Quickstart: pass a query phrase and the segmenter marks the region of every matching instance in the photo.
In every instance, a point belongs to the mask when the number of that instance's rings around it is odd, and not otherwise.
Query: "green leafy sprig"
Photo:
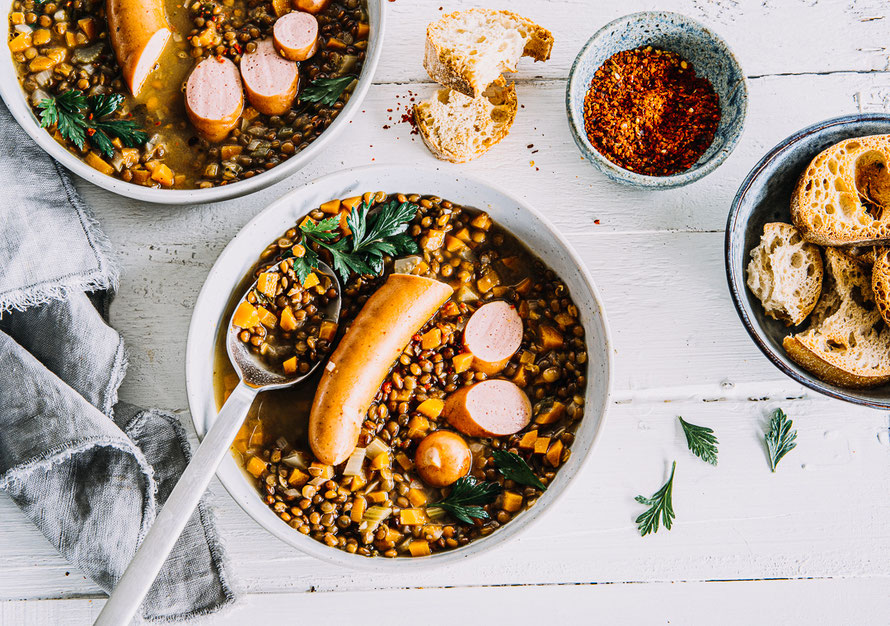
[[[634,499],[639,503],[651,507],[635,519],[641,536],[657,532],[659,528],[659,523],[663,524],[665,529],[670,530],[675,516],[672,505],[672,489],[676,465],[674,460],[669,480],[650,498],[639,495]]]
[[[453,485],[450,493],[447,497],[430,508],[442,508],[458,520],[467,524],[474,524],[473,519],[488,519],[489,515],[482,506],[491,503],[501,491],[501,487],[497,483],[478,481],[470,475],[457,480]]]
[[[776,409],[770,421],[769,429],[765,435],[765,441],[771,469],[772,473],[776,471],[776,467],[779,462],[785,455],[796,447],[797,430],[792,430],[793,423],[781,409]]]
[[[85,96],[81,90],[69,90],[57,96],[50,96],[37,104],[40,114],[40,123],[42,127],[47,128],[55,125],[62,136],[73,143],[81,150],[87,141],[107,158],[114,157],[114,147],[111,137],[117,137],[125,147],[134,147],[144,144],[149,136],[131,120],[115,119],[105,119],[118,109],[123,100],[123,96],[119,94]]]
[[[541,490],[546,490],[546,487],[535,474],[527,462],[519,455],[511,452],[499,450],[494,450],[492,453],[497,469],[504,477],[522,485],[531,486]]]
[[[305,88],[299,96],[300,102],[316,102],[326,106],[332,106],[336,103],[347,86],[357,78],[351,75],[337,78],[324,78],[316,79]]]
[[[689,450],[697,457],[710,464],[716,466],[718,461],[718,451],[717,444],[719,443],[711,428],[691,424],[685,421],[682,417],[678,416],[680,422],[684,432]]]

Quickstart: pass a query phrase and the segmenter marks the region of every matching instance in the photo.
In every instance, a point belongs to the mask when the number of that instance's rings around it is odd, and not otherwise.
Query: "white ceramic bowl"
[[[328,128],[304,150],[271,169],[254,177],[233,184],[205,189],[175,190],[156,189],[130,183],[101,173],[85,163],[54,140],[47,131],[39,126],[39,122],[27,102],[17,77],[11,54],[7,48],[0,55],[0,96],[23,129],[49,154],[69,170],[100,187],[126,197],[161,204],[190,204],[211,202],[241,196],[269,186],[294,173],[318,156],[338,133],[346,126],[359,108],[371,85],[382,50],[386,0],[367,0],[370,24],[369,43],[358,84],[349,100]],[[5,18],[10,12],[13,0],[0,0],[0,11]]]
[[[600,298],[588,271],[567,242],[541,214],[522,201],[477,179],[409,166],[372,166],[334,173],[294,190],[278,200],[250,221],[226,247],[211,270],[197,300],[189,330],[186,358],[187,394],[193,422],[198,435],[202,437],[217,415],[213,386],[213,367],[217,336],[230,295],[269,242],[294,225],[299,218],[328,199],[354,196],[366,191],[431,194],[486,211],[542,259],[565,281],[579,310],[588,346],[588,381],[584,416],[579,426],[570,458],[537,504],[500,529],[461,548],[420,558],[368,558],[329,547],[293,530],[263,503],[256,489],[230,454],[225,458],[216,474],[237,503],[263,527],[290,545],[323,560],[355,568],[385,570],[401,570],[458,561],[504,543],[536,520],[563,492],[590,453],[603,425],[608,401],[611,358],[609,331]]]

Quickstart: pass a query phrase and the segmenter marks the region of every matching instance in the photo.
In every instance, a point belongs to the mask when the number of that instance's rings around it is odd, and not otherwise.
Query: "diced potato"
[[[421,525],[429,521],[422,509],[418,508],[407,508],[405,509],[401,509],[400,514],[400,525]]]
[[[246,470],[255,477],[258,478],[261,476],[266,469],[266,464],[260,457],[252,456],[246,466]]]
[[[487,213],[482,212],[478,215],[471,221],[471,225],[475,228],[483,230],[488,230],[492,223],[491,219]]]
[[[418,407],[417,410],[429,419],[436,420],[442,412],[444,407],[444,403],[443,400],[436,398],[429,398],[421,403]]]
[[[324,213],[333,215],[339,212],[341,202],[338,198],[324,203],[320,205],[320,210]]]
[[[550,406],[543,409],[535,416],[535,423],[541,425],[545,425],[554,423],[563,417],[567,408],[561,401],[554,401]]]
[[[97,153],[90,151],[85,158],[86,163],[95,169],[107,175],[110,175],[114,173],[114,168],[108,163],[100,157]],[[40,58],[39,56],[35,61]]]
[[[333,466],[318,462],[314,462],[309,465],[308,471],[310,475],[316,478],[323,478],[327,480],[333,479],[334,471]]]
[[[151,178],[162,185],[162,186],[169,187],[173,186],[174,182],[174,177],[171,169],[166,165],[159,162],[152,172]]]
[[[547,350],[557,349],[563,347],[564,343],[562,334],[556,329],[551,326],[545,325],[541,325],[539,328],[539,338],[542,349]]]
[[[308,289],[314,287],[320,284],[320,280],[318,276],[315,272],[310,272],[303,283],[303,288]]]
[[[233,317],[232,324],[243,329],[248,329],[257,326],[259,322],[259,316],[255,307],[246,301],[242,301],[238,306]]]
[[[556,440],[550,447],[544,457],[546,462],[554,468],[558,467],[561,461],[561,456],[563,448],[563,444],[561,440]]]
[[[452,360],[455,373],[462,373],[468,370],[472,363],[473,357],[472,353],[466,352],[454,356]]]
[[[337,330],[337,324],[333,322],[325,320],[321,324],[319,330],[319,338],[327,341],[331,341],[335,337]]]
[[[257,289],[268,298],[273,298],[276,296],[279,279],[280,274],[273,272],[264,272],[259,275],[257,282]]]
[[[503,510],[510,512],[515,512],[520,510],[523,503],[523,497],[518,493],[510,491],[505,491],[503,495],[502,504],[501,506]]]
[[[282,365],[284,373],[288,375],[296,373],[297,369],[297,360],[296,355],[284,361]]]
[[[350,515],[350,519],[354,522],[361,522],[365,511],[367,507],[367,500],[361,495],[355,497]]]
[[[421,247],[426,250],[431,252],[437,250],[443,246],[445,233],[441,230],[431,229],[421,238]]]
[[[268,328],[274,328],[277,324],[278,320],[275,315],[265,308],[259,305],[256,309],[258,314],[259,322]]]
[[[432,350],[440,346],[442,339],[442,334],[440,328],[433,328],[421,336],[421,346],[423,350]]]
[[[32,35],[29,33],[20,33],[8,42],[9,48],[13,53],[22,52],[31,46],[32,40]]]
[[[293,486],[301,487],[309,481],[311,477],[306,473],[297,468],[293,468],[288,478],[288,483]]]
[[[412,540],[409,544],[408,548],[411,555],[413,557],[427,556],[431,554],[431,550],[428,542],[424,540]]]
[[[297,321],[290,306],[286,306],[282,311],[280,321],[280,326],[286,333],[297,329]]]
[[[241,154],[243,150],[243,146],[237,145],[225,145],[220,148],[220,154],[221,160],[228,160],[232,158]]]
[[[535,441],[536,441],[538,432],[537,430],[532,430],[524,433],[518,445],[520,449],[528,450],[533,449]]]
[[[534,448],[534,454],[544,454],[548,451],[550,442],[550,437],[540,437],[535,441]]]
[[[342,206],[349,212],[350,212],[358,205],[362,202],[362,196],[356,196],[354,197],[348,198],[341,201]]]
[[[411,488],[406,496],[410,503],[415,507],[421,507],[427,504],[427,499],[426,494],[422,490],[415,488]]]

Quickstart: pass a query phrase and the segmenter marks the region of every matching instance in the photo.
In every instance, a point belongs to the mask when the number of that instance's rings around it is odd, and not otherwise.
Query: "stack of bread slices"
[[[498,143],[508,134],[516,115],[518,107],[514,84],[506,81],[502,73],[516,71],[519,58],[526,56],[540,62],[549,59],[554,39],[550,32],[527,19],[510,12],[485,9],[471,9],[448,14],[428,27],[424,65],[431,78],[443,86],[432,98],[414,106],[415,121],[424,142],[437,158],[453,162],[464,162],[476,158]]]
[[[790,358],[825,382],[852,388],[869,388],[890,382],[890,170],[890,134],[846,140],[825,150],[811,162],[799,180],[791,198],[792,224],[766,223],[760,244],[752,250],[748,270],[748,286],[764,306],[766,314],[793,327],[809,321],[805,328],[784,338],[783,345]]]

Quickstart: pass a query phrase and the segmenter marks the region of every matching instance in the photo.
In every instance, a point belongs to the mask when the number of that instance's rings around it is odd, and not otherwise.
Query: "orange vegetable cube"
[[[546,462],[554,468],[558,467],[561,461],[561,456],[563,448],[563,444],[561,440],[556,440],[550,447],[544,457]]]
[[[453,234],[458,239],[468,244],[472,242],[471,234],[465,226]]]
[[[431,229],[421,239],[421,247],[426,250],[431,251],[435,251],[443,246],[445,233],[441,230]]]
[[[260,457],[252,456],[246,466],[246,470],[255,477],[258,478],[261,476],[266,469],[266,463]]]
[[[303,283],[303,288],[308,289],[314,287],[320,284],[320,280],[315,272],[310,272],[307,276],[305,281]]]
[[[372,459],[370,466],[371,470],[381,470],[390,467],[391,462],[391,458],[388,452],[383,453],[379,454]]]
[[[562,334],[556,329],[551,326],[545,325],[541,325],[539,328],[539,337],[542,348],[545,350],[557,349],[563,347],[564,343]]]
[[[538,432],[537,430],[532,430],[524,433],[518,445],[518,448],[528,450],[533,449],[535,441],[536,441]]]
[[[283,372],[288,375],[296,373],[297,369],[297,357],[295,356],[285,360],[282,364]]]
[[[518,493],[510,491],[504,491],[501,508],[506,511],[511,512],[515,512],[521,509],[523,502],[523,497]]]
[[[256,446],[263,445],[264,441],[264,430],[262,422],[256,422],[254,426],[251,431],[249,439],[249,445]]]
[[[486,213],[483,212],[479,214],[470,222],[473,227],[483,230],[487,230],[491,225],[492,222],[490,216]]]
[[[16,25],[25,24],[25,16],[23,12],[19,11],[15,11],[10,14],[10,20],[11,24]]]
[[[320,210],[324,213],[332,215],[338,213],[341,203],[340,199],[334,199],[336,200],[331,200],[320,205]]]
[[[309,465],[308,471],[311,476],[318,478],[323,478],[327,480],[333,479],[334,471],[333,466],[318,462],[314,462]]]
[[[222,160],[228,160],[232,158],[241,154],[243,150],[243,146],[237,145],[225,145],[220,148],[220,156]]]
[[[429,398],[423,402],[418,406],[417,411],[421,413],[428,418],[433,420],[437,419],[443,410],[444,406],[443,400],[436,398]]]
[[[284,331],[289,332],[297,329],[297,321],[290,306],[286,306],[281,312],[280,325]]]
[[[380,491],[375,491],[367,494],[367,499],[373,503],[378,504],[387,501],[387,496],[386,492]]]
[[[527,295],[530,293],[532,286],[532,282],[530,278],[526,277],[514,288],[516,292],[521,295]]]
[[[425,262],[421,260],[414,268],[411,273],[415,275],[424,275],[430,270],[429,265]]]
[[[32,40],[32,35],[29,33],[20,33],[11,40],[9,42],[9,49],[14,53],[23,51],[31,46]]]
[[[232,324],[240,328],[245,329],[253,328],[259,324],[259,315],[255,307],[246,301],[242,301],[237,308],[233,317]]]
[[[86,36],[88,40],[92,40],[96,34],[96,30],[95,21],[91,18],[84,18],[77,21],[80,29]]]
[[[431,554],[431,550],[428,542],[424,540],[414,540],[409,543],[409,551],[412,557],[427,556]]]
[[[524,388],[528,383],[528,370],[524,367],[519,367],[514,375],[511,380],[518,386]]]
[[[407,471],[414,468],[414,463],[404,452],[399,452],[396,456],[397,463],[401,466],[403,470]]]
[[[257,288],[262,294],[271,299],[276,296],[279,280],[279,274],[274,272],[264,272],[259,275],[257,282]]]
[[[473,357],[472,353],[466,352],[468,353],[462,353],[454,356],[452,360],[455,373],[463,373],[469,369],[472,363]]]
[[[274,328],[277,324],[278,320],[275,315],[265,308],[259,305],[256,309],[258,314],[259,322],[263,325],[269,328]]]
[[[272,6],[275,13],[276,17],[281,17],[290,11],[290,0],[272,0]]]
[[[459,315],[460,311],[458,306],[454,301],[450,301],[445,304],[442,310],[442,315],[448,317],[454,317]]]
[[[351,521],[358,523],[361,522],[365,511],[367,507],[367,500],[362,496],[356,496],[354,500],[350,516]]]
[[[357,29],[356,37],[361,40],[362,39],[367,39],[370,31],[370,25],[367,23],[359,23]]]
[[[409,439],[425,436],[430,427],[428,421],[425,417],[415,416],[410,419],[408,426],[408,431],[407,435]]]
[[[534,448],[534,454],[543,454],[547,452],[549,448],[550,441],[550,437],[540,437],[535,441]]]
[[[354,208],[362,202],[362,196],[357,196],[355,197],[348,198],[341,201],[342,206],[346,208],[347,212],[351,212]]]
[[[427,522],[428,520],[426,515],[422,509],[418,508],[409,508],[400,510],[400,525],[419,525]]]
[[[449,234],[445,234],[445,245],[446,249],[450,252],[455,252],[467,246],[464,242]]]
[[[535,416],[535,423],[541,425],[545,425],[554,423],[563,417],[567,407],[560,401],[554,401],[550,406],[544,409]]]
[[[90,151],[85,158],[87,164],[106,175],[110,175],[114,173],[114,168],[100,157],[97,153]],[[41,70],[34,70],[32,67],[32,71],[43,71]],[[37,57],[35,61],[41,58],[42,57]]]
[[[442,341],[442,334],[440,328],[433,328],[421,336],[421,346],[423,350],[431,350],[440,346]]]
[[[63,47],[54,47],[45,50],[44,54],[56,65],[64,61],[67,55],[67,50]],[[123,146],[122,145],[115,144],[115,139],[120,144],[120,140],[116,138],[111,142],[119,148]]]
[[[416,488],[411,488],[406,496],[410,503],[415,507],[420,507],[424,506],[427,502],[427,498],[425,493],[421,490]]]
[[[139,150],[135,148],[121,148],[121,156],[124,166],[128,168],[138,163],[139,158],[140,154]]]
[[[481,294],[489,291],[494,287],[500,284],[500,278],[497,273],[489,268],[477,281],[477,288]]]
[[[310,476],[297,468],[293,468],[288,478],[288,483],[293,486],[303,486],[310,480]]]
[[[351,235],[352,233],[351,229],[349,228],[347,220],[349,215],[348,211],[342,211],[338,214],[339,218],[339,227],[344,235]]]
[[[159,162],[152,172],[151,178],[162,185],[162,186],[169,187],[173,186],[174,182],[174,177],[171,169],[166,165]]]
[[[323,321],[319,329],[319,338],[327,341],[331,341],[336,334],[337,328],[337,324],[333,322],[329,321]]]

